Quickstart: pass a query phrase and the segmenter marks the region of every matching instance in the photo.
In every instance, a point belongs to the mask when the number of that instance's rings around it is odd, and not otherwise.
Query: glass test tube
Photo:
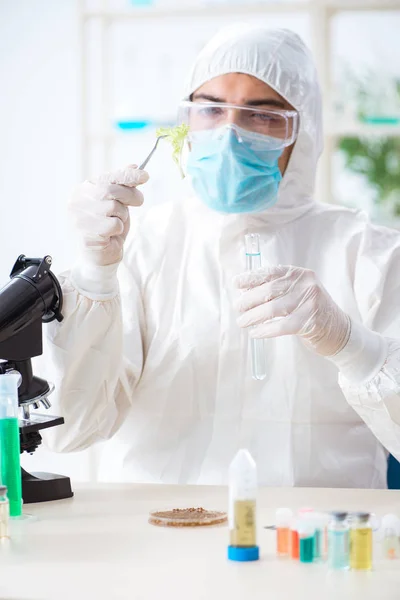
[[[264,339],[257,339],[249,338],[252,367],[252,377],[257,380],[263,380],[266,376],[266,363]],[[254,271],[261,267],[262,265],[260,249],[260,240],[258,233],[245,234],[246,264],[247,271]]]
[[[242,449],[237,453],[230,466],[229,473],[229,518],[230,544],[228,548],[228,559],[243,562],[258,560],[259,556],[259,550],[256,540],[256,507],[257,485],[257,470],[256,465],[248,450]]]
[[[18,386],[19,376],[15,374],[5,374],[0,376],[0,461],[1,467],[0,471],[1,481],[1,485],[7,486],[10,510],[10,517],[19,517],[22,513],[22,488],[20,458],[20,444],[18,414]]]

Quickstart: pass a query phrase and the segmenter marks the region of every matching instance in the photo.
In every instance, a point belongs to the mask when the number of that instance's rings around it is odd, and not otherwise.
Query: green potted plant
[[[347,106],[352,108],[358,121],[369,125],[372,135],[342,138],[338,146],[344,158],[345,167],[352,172],[362,176],[369,185],[373,193],[373,199],[377,209],[377,216],[385,218],[400,217],[400,81],[372,71],[357,76],[346,66],[344,71],[350,90],[342,110]],[[399,135],[380,137],[374,133],[374,126],[394,127]]]
[[[344,154],[346,168],[364,177],[371,187],[374,193],[374,200],[378,207],[382,209],[382,213],[400,217],[400,135],[396,137],[379,138],[373,137],[347,137],[342,139],[339,144],[339,149]]]

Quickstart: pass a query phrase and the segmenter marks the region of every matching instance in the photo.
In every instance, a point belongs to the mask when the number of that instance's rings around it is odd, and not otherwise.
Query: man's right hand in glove
[[[71,279],[76,288],[83,293],[107,295],[113,292],[116,287],[116,272],[123,255],[123,248],[130,226],[129,206],[137,207],[143,205],[143,194],[137,189],[138,185],[146,183],[149,178],[147,172],[139,170],[133,165],[125,169],[105,174],[94,180],[84,182],[75,190],[69,203],[69,212],[74,222],[80,238],[80,257],[79,264],[72,270]]]

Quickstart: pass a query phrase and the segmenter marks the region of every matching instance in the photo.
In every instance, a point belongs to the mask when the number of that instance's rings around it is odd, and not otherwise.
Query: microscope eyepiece
[[[41,322],[48,323],[56,319],[60,322],[63,318],[61,313],[62,307],[62,292],[58,281],[50,270],[52,262],[50,255],[43,258],[29,258],[20,254],[10,274],[10,280],[0,291],[0,358],[19,360],[40,355],[42,350]]]

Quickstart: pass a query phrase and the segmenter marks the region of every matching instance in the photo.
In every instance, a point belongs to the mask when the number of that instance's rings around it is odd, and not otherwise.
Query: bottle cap
[[[255,499],[257,494],[257,468],[254,460],[248,450],[244,449],[240,449],[235,456],[229,467],[229,482],[230,494],[236,499]]]
[[[316,529],[314,520],[310,518],[299,518],[297,524],[297,530],[299,534],[299,536],[313,536],[315,533],[315,529]]]
[[[0,396],[11,396],[16,394],[18,390],[18,380],[19,378],[17,374],[13,373],[8,373],[0,375]]]
[[[18,415],[18,389],[19,375],[12,373],[9,373],[0,375],[0,419],[11,418],[16,418]]]
[[[388,514],[383,517],[382,522],[382,528],[385,532],[385,530],[390,530],[394,531],[396,535],[400,535],[400,520],[396,515],[392,514]]]
[[[368,521],[370,517],[370,513],[364,512],[356,512],[351,514],[352,520],[357,520],[355,521],[363,522]]]
[[[343,521],[347,518],[348,514],[347,512],[341,511],[332,511],[331,513],[331,517],[336,520],[339,521]]]
[[[330,518],[328,514],[320,512],[322,513],[316,512],[312,517],[314,520],[315,525],[317,529],[323,529],[328,525]]]
[[[0,495],[5,495],[7,492],[7,487],[2,485],[0,485]]]
[[[259,546],[247,547],[228,546],[228,559],[234,561],[242,562],[255,561],[259,559]]]
[[[298,510],[298,514],[302,516],[307,513],[313,513],[315,509],[307,507],[303,507]]]
[[[276,526],[279,527],[289,527],[291,523],[291,521],[293,517],[293,512],[291,509],[287,508],[280,508],[276,510]]]

